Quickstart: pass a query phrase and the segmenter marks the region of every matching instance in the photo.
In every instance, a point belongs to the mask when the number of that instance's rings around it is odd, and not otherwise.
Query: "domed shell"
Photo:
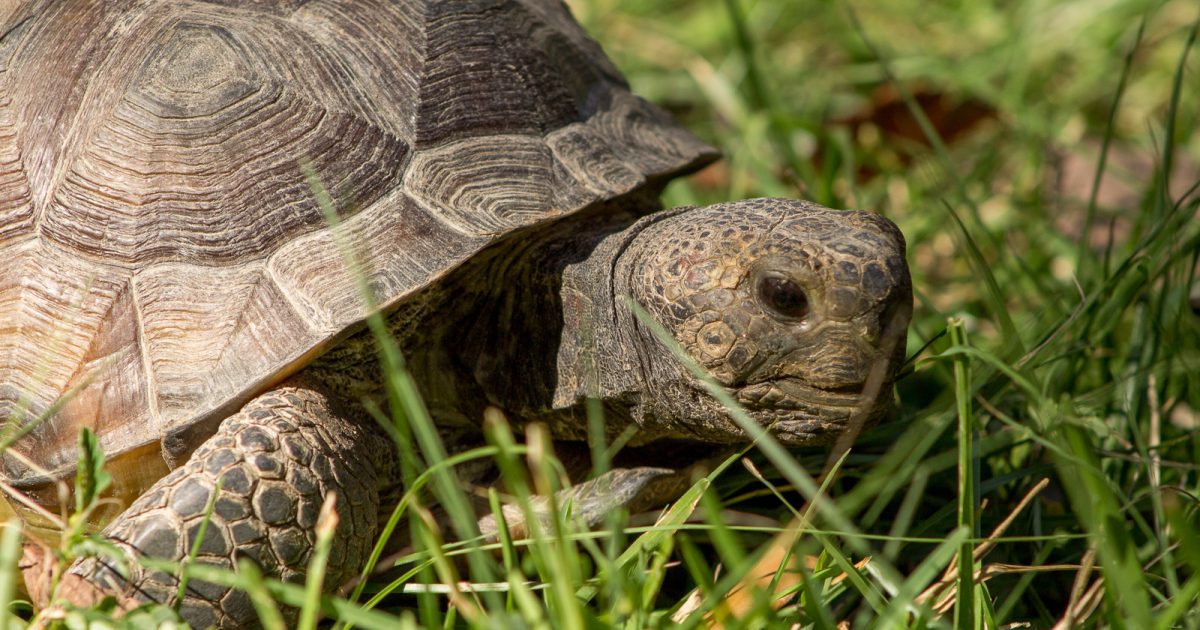
[[[25,425],[45,418],[3,458],[8,479],[30,482],[73,469],[78,429],[92,426],[109,455],[156,459],[159,440],[202,417],[225,413],[298,369],[365,316],[366,308],[350,266],[364,274],[376,306],[393,306],[507,233],[552,220],[706,162],[713,152],[652,106],[632,95],[617,70],[556,0],[205,1],[45,0],[0,6],[0,313],[0,420]],[[332,228],[317,199],[325,188],[339,210],[338,226]]]

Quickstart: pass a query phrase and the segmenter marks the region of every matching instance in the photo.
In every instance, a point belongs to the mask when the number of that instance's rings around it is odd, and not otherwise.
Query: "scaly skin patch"
[[[299,380],[259,397],[221,423],[219,432],[202,445],[185,464],[157,482],[104,531],[104,535],[132,558],[146,556],[176,561],[186,557],[197,539],[211,497],[220,482],[221,489],[199,547],[198,562],[233,569],[242,557],[256,563],[266,574],[292,582],[302,582],[313,549],[318,512],[328,493],[336,492],[340,526],[335,530],[325,583],[337,587],[359,571],[373,545],[380,514],[381,498],[394,483],[396,465],[392,445],[368,416],[338,404]],[[85,559],[72,566],[63,584],[67,600],[85,604],[114,593],[126,608],[148,600],[170,602],[179,586],[176,577],[132,563],[128,579],[122,578],[98,559]],[[246,592],[192,579],[184,595],[181,612],[193,627],[245,627],[258,619]]]

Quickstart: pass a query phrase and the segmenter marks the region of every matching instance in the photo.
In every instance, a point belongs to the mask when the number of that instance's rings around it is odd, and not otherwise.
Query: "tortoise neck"
[[[605,430],[613,437],[626,430],[631,423],[637,425],[639,433],[631,443],[653,440],[665,433],[643,403],[656,394],[654,384],[663,380],[662,363],[655,355],[661,348],[630,306],[637,283],[644,282],[645,270],[642,253],[647,241],[643,234],[656,223],[689,208],[675,208],[646,216],[618,232],[610,233],[598,241],[587,257],[564,268],[561,295],[564,326],[556,358],[557,381],[552,406],[554,413],[565,413],[571,426],[581,430],[588,425],[582,420],[588,399],[600,400],[605,411]]]
[[[601,399],[617,425],[634,389],[629,367],[637,360],[635,345],[624,343],[616,306],[615,277],[621,274],[619,257],[633,235],[638,216],[660,209],[656,197],[647,196],[636,199],[617,200],[576,217],[535,238],[521,237],[475,262],[482,268],[464,269],[463,280],[475,287],[488,287],[491,293],[482,299],[465,301],[479,305],[460,315],[462,324],[451,328],[444,345],[456,358],[461,371],[467,371],[487,404],[499,406],[517,421],[545,421],[558,439],[586,438],[586,423],[581,420],[587,398]]]

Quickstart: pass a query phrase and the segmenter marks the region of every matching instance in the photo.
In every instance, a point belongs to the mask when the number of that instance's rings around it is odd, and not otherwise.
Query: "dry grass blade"
[[[1104,579],[1100,576],[1086,590],[1079,599],[1072,604],[1062,619],[1051,630],[1070,630],[1078,627],[1096,611],[1103,600],[1103,591]]]
[[[988,537],[975,549],[975,560],[981,560],[995,545],[995,540],[1001,537],[1036,496],[1049,485],[1049,479],[1044,478],[1032,487],[1005,519],[1001,521]]]
[[[955,593],[957,589],[957,566],[958,560],[956,555],[937,582],[930,586],[916,598],[916,602],[931,603],[934,610],[940,614],[946,614],[953,606]],[[977,562],[981,560],[994,548],[996,543],[1037,495],[1049,485],[1049,479],[1044,478],[1032,487],[1014,508],[974,550],[973,560]],[[1015,565],[992,564],[974,571],[974,582],[977,584],[999,574],[1043,570],[1066,570],[1078,568],[1074,565],[1056,565],[1040,567],[1030,567]]]
[[[305,595],[297,626],[300,630],[310,630],[316,627],[320,613],[320,603],[323,590],[326,571],[330,554],[333,535],[340,521],[336,506],[339,494],[335,491],[330,491],[326,495],[319,512],[315,530],[316,538],[315,549],[310,561],[308,575],[305,586]]]
[[[1078,613],[1086,609],[1093,589],[1097,589],[1103,584],[1103,578],[1098,578],[1089,588],[1088,581],[1096,560],[1096,553],[1095,548],[1090,548],[1083,556],[1080,568],[1073,583],[1070,600],[1063,618],[1055,626],[1055,630],[1073,628],[1079,617]]]
[[[974,572],[973,580],[977,584],[981,584],[997,576],[1002,575],[1026,573],[1042,573],[1052,571],[1068,571],[1080,569],[1080,565],[1070,564],[1026,565],[1015,565],[999,563],[993,563],[983,566]],[[952,612],[956,600],[955,583],[950,583],[951,588],[942,594],[941,599],[930,606],[937,614],[942,615]]]
[[[702,608],[705,598],[703,592],[698,588],[693,588],[689,593],[680,606],[671,616],[672,623],[681,624]]]

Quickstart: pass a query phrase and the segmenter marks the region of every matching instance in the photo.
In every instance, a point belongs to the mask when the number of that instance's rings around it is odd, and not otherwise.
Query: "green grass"
[[[610,47],[637,90],[674,109],[730,155],[725,169],[668,191],[675,202],[706,203],[732,196],[805,195],[830,205],[876,209],[897,221],[908,237],[919,303],[909,347],[937,339],[898,388],[905,418],[864,437],[844,470],[834,500],[861,530],[890,537],[876,548],[910,580],[959,527],[974,533],[961,547],[966,554],[1044,477],[1051,482],[980,561],[958,563],[959,604],[938,621],[966,626],[1024,621],[1048,628],[1077,606],[1072,623],[1137,627],[1194,625],[1195,565],[1176,549],[1193,530],[1196,455],[1189,420],[1196,406],[1198,321],[1187,302],[1196,292],[1196,179],[1196,75],[1186,71],[1197,8],[1183,3],[1017,3],[947,7],[905,2],[848,3],[606,3],[580,11],[593,32],[627,34]],[[829,617],[868,627],[883,618],[862,589],[834,602]],[[966,133],[917,97],[931,93],[978,118]],[[967,592],[972,568],[1029,565],[1033,572],[1000,574]],[[1082,187],[1058,191],[1056,170],[1086,164]],[[1104,171],[1105,155],[1141,156],[1144,166],[1123,172]],[[1098,172],[1108,180],[1134,179],[1124,198],[1100,194]],[[908,116],[909,134],[896,133],[886,107]],[[1173,162],[1180,174],[1168,194],[1162,174]],[[1098,588],[1097,606],[1078,605],[1090,586]],[[1077,569],[1091,549],[1096,553],[1096,571]],[[963,326],[940,338],[952,316]],[[893,619],[902,625],[919,625],[919,618]],[[819,626],[821,614],[800,617]]]
[[[1200,482],[1200,316],[1188,302],[1200,296],[1196,272],[1199,253],[1200,57],[1193,48],[1200,8],[1188,1],[824,2],[725,0],[578,0],[575,13],[623,69],[637,92],[662,105],[727,154],[725,162],[666,190],[669,206],[758,196],[802,196],[830,206],[877,210],[897,222],[907,236],[918,304],[907,344],[917,354],[898,388],[899,418],[864,434],[831,475],[818,482],[828,454],[818,449],[787,452],[767,438],[701,480],[654,526],[633,526],[616,514],[606,531],[584,532],[560,517],[522,539],[478,540],[466,497],[450,473],[442,451],[394,348],[383,353],[393,372],[391,409],[410,487],[387,532],[408,532],[416,544],[385,578],[371,578],[347,600],[329,596],[330,586],[280,584],[248,568],[234,575],[191,564],[186,575],[249,589],[268,626],[280,627],[275,601],[303,609],[306,625],[320,612],[341,627],[383,628],[475,625],[553,628],[702,626],[714,620],[733,628],[790,624],[818,628],[1000,627],[1025,621],[1035,627],[1191,628],[1200,626]],[[496,457],[517,505],[562,485],[561,467],[536,436],[521,446],[501,418],[489,418],[489,446],[453,460]],[[68,620],[155,625],[171,611],[150,608],[119,622],[103,611],[77,612]],[[0,540],[0,597],[10,593],[16,554],[10,528]],[[454,524],[445,530],[428,516],[434,503],[444,506]],[[768,588],[736,591],[750,574]],[[87,547],[78,531],[65,555]],[[81,480],[97,479],[94,453]]]

